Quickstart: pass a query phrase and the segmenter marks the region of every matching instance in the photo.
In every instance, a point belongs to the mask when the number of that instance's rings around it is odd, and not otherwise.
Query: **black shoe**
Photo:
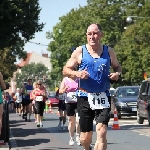
[[[40,124],[37,124],[37,127],[40,127]]]
[[[27,121],[27,117],[25,117],[25,121]]]
[[[22,116],[22,119],[26,119],[24,117],[24,113]]]

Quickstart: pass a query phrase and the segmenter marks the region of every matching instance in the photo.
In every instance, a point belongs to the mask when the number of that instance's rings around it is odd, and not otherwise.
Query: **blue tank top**
[[[108,75],[110,74],[110,58],[108,50],[108,46],[104,45],[103,47],[103,51],[100,57],[101,58],[93,58],[88,51],[85,44],[84,46],[83,44],[82,49],[82,58],[81,63],[79,66],[79,70],[83,70],[87,68],[87,73],[88,71],[89,75],[88,79],[80,79],[79,84],[79,88],[84,89],[84,90],[89,92],[90,93],[94,93],[107,92],[105,93],[109,96],[110,83],[110,79]],[[87,92],[80,91],[80,95],[78,92],[78,95],[83,96],[87,96]]]
[[[25,88],[26,91],[31,90],[33,90],[33,85],[26,85]],[[30,100],[30,95],[25,95],[24,99],[29,100]]]

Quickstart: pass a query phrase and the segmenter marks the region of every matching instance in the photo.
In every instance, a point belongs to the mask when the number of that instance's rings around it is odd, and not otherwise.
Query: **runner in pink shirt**
[[[80,145],[80,134],[79,119],[77,111],[77,100],[76,91],[78,88],[78,80],[76,79],[73,80],[73,79],[66,77],[62,79],[61,85],[59,91],[60,94],[65,93],[66,93],[65,104],[66,102],[66,109],[69,123],[68,128],[70,136],[69,146],[70,144],[70,146],[74,145],[74,136],[75,126],[76,128],[76,139],[77,145]]]

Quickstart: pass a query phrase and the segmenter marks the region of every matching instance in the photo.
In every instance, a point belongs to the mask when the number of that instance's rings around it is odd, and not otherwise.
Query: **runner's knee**
[[[106,140],[107,127],[108,126],[101,123],[98,123],[96,126],[97,136],[97,140],[103,142]]]
[[[83,145],[91,144],[92,142],[92,132],[84,132],[86,133],[81,132],[80,137],[80,143]]]

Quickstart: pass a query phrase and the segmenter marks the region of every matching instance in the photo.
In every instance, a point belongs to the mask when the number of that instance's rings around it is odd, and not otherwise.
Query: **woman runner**
[[[33,90],[32,94],[35,99],[35,107],[37,111],[37,127],[43,127],[42,121],[43,117],[44,107],[45,106],[46,94],[45,89],[43,89],[42,83],[39,79],[39,81],[37,81],[37,87]]]
[[[76,128],[76,139],[77,145],[80,145],[80,137],[79,139],[80,131],[79,120],[77,112],[77,102],[76,91],[78,88],[78,80],[76,79],[73,80],[73,79],[66,77],[62,80],[59,92],[60,94],[65,93],[66,93],[66,97],[65,101],[66,105],[66,109],[69,123],[68,128],[70,136],[69,146],[70,144],[70,146],[74,145],[74,136],[75,126]]]

